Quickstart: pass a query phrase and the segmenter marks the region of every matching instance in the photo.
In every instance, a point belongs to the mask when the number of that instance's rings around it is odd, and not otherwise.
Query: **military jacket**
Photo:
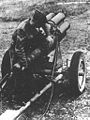
[[[27,19],[22,22],[20,24],[17,28],[12,37],[15,45],[14,49],[15,47],[15,52],[17,60],[16,61],[20,63],[22,65],[26,67],[28,65],[27,60],[28,55],[34,50],[37,48],[40,48],[45,49],[45,43],[44,45],[45,38],[46,37],[42,35],[38,30],[38,29],[35,28],[30,25],[30,19]]]

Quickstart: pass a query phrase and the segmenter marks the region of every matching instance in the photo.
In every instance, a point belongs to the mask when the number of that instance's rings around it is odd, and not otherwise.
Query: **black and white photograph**
[[[90,0],[0,0],[0,120],[90,120]]]

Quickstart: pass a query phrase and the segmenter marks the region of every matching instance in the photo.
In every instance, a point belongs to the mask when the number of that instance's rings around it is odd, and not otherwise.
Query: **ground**
[[[49,109],[49,110],[43,119],[44,120],[89,120],[90,118],[90,39],[90,3],[82,4],[63,5],[57,6],[55,2],[55,4],[49,3],[51,4],[45,4],[41,6],[39,4],[39,7],[35,6],[38,8],[42,10],[43,10],[44,7],[45,12],[52,12],[53,10],[56,12],[63,10],[64,14],[65,12],[67,16],[67,19],[70,23],[70,28],[67,32],[67,34],[65,38],[61,41],[61,47],[63,58],[64,64],[67,58],[70,60],[73,53],[78,50],[82,50],[85,54],[86,64],[87,74],[86,89],[84,93],[76,99],[71,98],[65,95],[60,94],[58,98],[54,99]],[[29,1],[24,3],[24,0],[23,1],[19,1],[17,5],[16,3],[18,2],[14,1],[10,2],[7,1],[8,4],[5,3],[7,2],[3,2],[0,4],[4,6],[0,6],[1,11],[0,18],[1,18],[0,21],[0,66],[4,54],[6,50],[9,47],[11,40],[12,35],[14,31],[20,22],[20,21],[24,19],[31,14],[29,13],[25,14],[27,10],[33,10],[33,8],[35,5],[35,3],[33,7],[27,6],[28,2],[31,2]],[[29,108],[21,117],[20,115],[20,119],[25,120],[25,119],[30,120],[32,117],[32,120],[36,120],[40,117],[42,109],[42,104],[40,109],[35,112],[32,112],[31,114],[31,109]],[[53,9],[49,7],[51,6],[49,5],[53,6]],[[23,9],[22,11],[22,7],[27,9]],[[13,5],[15,6],[15,9],[12,8],[14,8]],[[61,2],[59,0],[57,1]]]

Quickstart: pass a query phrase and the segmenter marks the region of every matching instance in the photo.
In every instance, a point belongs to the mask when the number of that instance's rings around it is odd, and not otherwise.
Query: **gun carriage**
[[[28,92],[27,98],[31,100],[30,101],[26,103],[25,107],[22,111],[24,110],[33,102],[45,92],[50,88],[53,86],[58,86],[65,83],[65,85],[69,86],[68,88],[71,90],[74,95],[79,94],[81,94],[84,90],[85,89],[86,75],[85,60],[83,52],[79,51],[75,52],[73,55],[69,66],[63,66],[62,53],[61,55],[60,44],[61,40],[65,37],[66,33],[70,26],[68,22],[63,20],[65,19],[65,15],[62,13],[58,13],[56,16],[54,13],[51,13],[46,16],[48,20],[49,24],[49,26],[47,23],[47,26],[53,28],[51,29],[50,30],[50,36],[51,36],[57,40],[56,47],[54,51],[50,51],[53,53],[53,56],[50,56],[51,52],[47,57],[49,58],[50,57],[48,60],[46,68],[42,69],[39,70],[38,65],[37,68],[32,74],[32,76],[30,71],[23,71],[22,74],[24,75],[19,75],[18,74],[19,78],[15,78],[15,76],[10,74],[10,60],[9,51],[8,49],[4,55],[2,62],[2,69],[1,69],[3,76],[1,77],[3,77],[0,83],[1,93],[6,95],[6,96],[15,94],[15,95],[19,92],[21,93],[19,94],[26,92],[26,93]],[[60,42],[58,42],[58,39],[60,39]],[[14,77],[10,77],[10,75],[12,76]],[[26,79],[28,78],[29,80]],[[20,72],[19,74],[21,74]],[[15,92],[16,91],[18,92]]]

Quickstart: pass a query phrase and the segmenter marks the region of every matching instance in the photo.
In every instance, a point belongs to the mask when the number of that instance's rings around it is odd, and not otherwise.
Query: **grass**
[[[18,22],[16,21],[21,21],[31,16],[33,10],[36,9],[40,9],[38,10],[45,12],[43,13],[47,14],[51,12],[57,13],[58,12],[63,12],[68,16],[74,16],[84,13],[86,10],[87,12],[88,7],[87,9],[87,4],[83,4],[73,5],[75,4],[69,5],[57,5],[57,2],[59,1],[59,2],[62,0],[56,0],[58,1],[56,2],[57,1],[51,1],[50,3],[50,1],[39,5],[35,4],[31,6],[22,2],[18,2],[17,6],[16,4],[11,4],[11,8],[16,7],[17,9],[12,12],[12,8],[11,11],[10,9],[8,6],[7,4],[7,6],[3,8],[2,15],[0,18],[2,21],[14,21]],[[7,13],[7,12],[8,8],[10,11],[9,13]]]

